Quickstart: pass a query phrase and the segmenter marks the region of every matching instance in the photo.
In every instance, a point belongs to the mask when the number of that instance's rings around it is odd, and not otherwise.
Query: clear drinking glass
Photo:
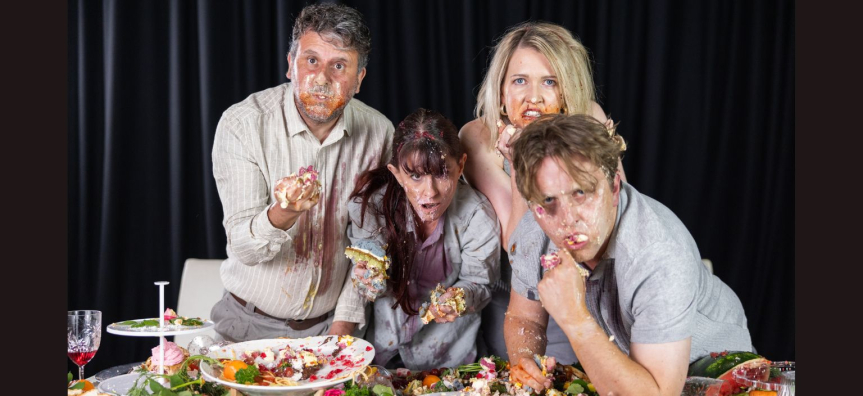
[[[84,366],[93,358],[99,347],[101,339],[102,315],[100,311],[92,310],[79,310],[75,311],[68,311],[67,341],[68,345],[67,352],[69,357],[79,368],[79,380],[84,379]]]

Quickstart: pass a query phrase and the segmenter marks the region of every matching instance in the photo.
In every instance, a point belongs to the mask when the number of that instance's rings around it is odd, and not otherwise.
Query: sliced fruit
[[[764,376],[762,380],[766,380],[769,375],[769,367],[770,361],[761,356],[754,353],[742,351],[731,352],[713,353],[702,358],[690,365],[689,376],[697,376],[720,379],[725,381],[720,392],[722,396],[730,395],[738,391],[744,385],[737,382],[733,377],[732,372],[736,369],[751,371],[753,375],[747,375],[747,378],[758,379],[754,377]]]
[[[427,375],[423,380],[422,384],[426,387],[430,387],[440,381],[439,377],[435,375]]]

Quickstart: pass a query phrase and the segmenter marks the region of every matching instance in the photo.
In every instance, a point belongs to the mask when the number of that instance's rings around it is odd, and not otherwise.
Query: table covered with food
[[[437,395],[494,396],[498,395],[597,396],[596,390],[585,370],[578,364],[568,365],[537,355],[535,361],[552,383],[552,388],[537,391],[510,379],[510,363],[504,359],[494,356],[482,357],[476,362],[455,367],[444,367],[421,371],[412,371],[404,368],[389,369],[371,364],[376,351],[367,341],[349,336],[319,336],[300,339],[279,339],[259,340],[237,343],[192,341],[189,346],[193,351],[165,340],[154,347],[152,357],[126,374],[103,380],[95,384],[85,381],[73,381],[69,373],[69,396],[122,395],[140,396],[147,395],[181,396],[198,395],[221,396],[229,395],[401,396]],[[773,362],[755,353],[723,351],[711,354],[692,364],[682,395],[734,395],[763,396],[793,394],[794,362]]]

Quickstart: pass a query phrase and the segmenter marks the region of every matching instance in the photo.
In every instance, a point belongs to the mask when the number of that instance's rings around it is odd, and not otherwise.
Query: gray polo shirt
[[[614,341],[623,352],[629,353],[631,343],[666,343],[692,337],[690,362],[710,353],[726,350],[752,351],[752,345],[742,304],[734,292],[703,265],[696,243],[682,222],[664,205],[640,193],[633,186],[622,182],[618,212],[614,230],[605,255],[587,280],[585,297],[588,309],[607,334],[614,336]],[[529,211],[520,222],[512,238],[515,248],[509,248],[513,268],[512,287],[517,293],[531,300],[538,300],[537,285],[544,271],[538,260],[542,254],[557,250],[547,237],[537,240],[536,231],[542,231]]]

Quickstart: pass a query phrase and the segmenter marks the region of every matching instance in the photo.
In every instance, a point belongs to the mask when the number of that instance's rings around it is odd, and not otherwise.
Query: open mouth
[[[423,209],[428,211],[433,210],[440,206],[440,203],[423,203],[425,204],[420,204],[420,205]]]
[[[525,117],[537,118],[541,116],[542,114],[540,111],[536,110],[527,110],[522,114],[524,118]]]
[[[588,236],[584,234],[573,234],[566,237],[563,241],[571,248],[575,248],[580,247],[588,240]]]

